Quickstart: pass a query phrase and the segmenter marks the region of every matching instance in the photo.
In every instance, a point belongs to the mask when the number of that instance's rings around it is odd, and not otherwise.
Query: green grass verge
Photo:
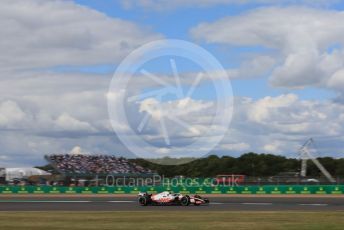
[[[95,229],[99,230],[106,229],[162,229],[166,230],[171,229],[212,229],[216,230],[225,229],[233,229],[237,230],[242,229],[258,230],[262,229],[266,230],[293,229],[298,230],[302,229],[317,230],[324,229],[329,230],[335,229],[342,230],[344,225],[344,212],[241,212],[173,212],[169,211],[163,212],[151,212],[146,212],[0,212],[0,229],[14,229],[19,230],[23,229],[28,230],[64,229],[75,230]]]

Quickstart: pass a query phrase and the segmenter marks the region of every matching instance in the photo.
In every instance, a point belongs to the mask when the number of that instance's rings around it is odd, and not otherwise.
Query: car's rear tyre
[[[189,196],[185,196],[181,198],[180,202],[182,206],[188,206],[190,203],[190,197]]]
[[[147,198],[143,196],[141,197],[139,197],[138,201],[141,206],[147,206],[148,202]]]

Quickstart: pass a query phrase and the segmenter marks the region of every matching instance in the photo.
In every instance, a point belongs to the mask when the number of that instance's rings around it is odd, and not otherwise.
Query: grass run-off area
[[[344,212],[224,212],[173,212],[169,211],[165,212],[146,212],[0,212],[0,229],[14,229],[18,230],[23,229],[29,230],[33,229],[37,230],[56,229],[67,229],[71,230],[84,229],[95,229],[99,230],[106,229],[167,229],[212,229],[216,230],[223,229],[247,229],[254,230],[265,229],[263,230],[271,229],[275,230],[282,229],[296,229],[294,230],[307,229],[311,230],[324,229],[328,230],[336,229],[340,230],[344,229]]]

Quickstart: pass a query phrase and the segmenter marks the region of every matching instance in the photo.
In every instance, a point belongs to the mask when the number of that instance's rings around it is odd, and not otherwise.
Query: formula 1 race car
[[[209,200],[198,195],[188,196],[190,195],[183,195],[179,193],[173,193],[166,191],[156,194],[149,194],[144,192],[144,193],[140,192],[138,195],[138,202],[141,206],[154,205],[178,205],[187,206],[191,204],[193,204],[197,206],[203,204],[209,204]]]

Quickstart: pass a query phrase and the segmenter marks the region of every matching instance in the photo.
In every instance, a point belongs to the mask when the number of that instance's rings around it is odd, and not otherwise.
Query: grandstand
[[[155,173],[152,170],[145,168],[134,163],[130,162],[126,159],[122,157],[117,157],[109,155],[94,155],[72,154],[53,154],[51,155],[46,155],[45,158],[57,171],[64,175],[70,176],[87,175],[91,176],[96,175],[102,176],[111,174],[120,176],[123,175],[136,175],[138,176],[151,175]]]

